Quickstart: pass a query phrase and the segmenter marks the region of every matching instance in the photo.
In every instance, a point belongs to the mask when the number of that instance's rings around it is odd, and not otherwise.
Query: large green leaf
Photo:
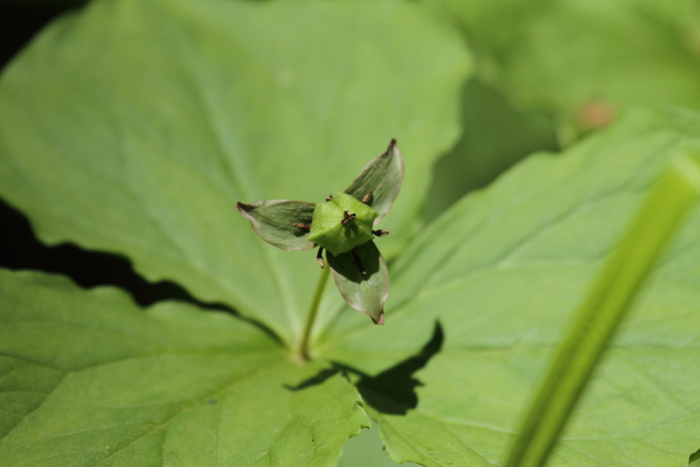
[[[392,270],[392,294],[387,303],[387,327],[365,327],[351,314],[341,313],[317,350],[327,357],[372,375],[412,353],[423,344],[437,319],[446,333],[442,349],[416,377],[422,381],[415,410],[406,405],[407,415],[383,413],[376,408],[369,413],[378,420],[388,452],[397,461],[412,460],[429,466],[501,464],[520,417],[573,310],[580,301],[601,260],[605,258],[654,179],[673,156],[684,150],[700,151],[700,116],[686,111],[637,111],[629,114],[609,130],[578,145],[557,157],[542,155],[529,158],[484,191],[468,196],[434,223],[406,252]],[[664,257],[608,353],[558,447],[550,466],[684,465],[700,444],[700,342],[698,338],[700,291],[700,209],[695,209],[668,253]]]
[[[464,29],[476,52],[481,77],[496,85],[519,105],[534,109],[553,111],[584,130],[604,123],[614,110],[631,105],[666,103],[700,108],[700,11],[693,0],[673,0],[665,2],[650,0],[537,0],[526,2],[515,0],[478,0],[466,2],[457,0],[441,0]]]
[[[260,330],[232,316],[199,310],[176,302],[157,305],[145,313],[131,302],[125,293],[112,289],[82,290],[65,279],[36,273],[0,273],[0,466],[112,466],[149,467],[155,465],[186,466],[333,466],[349,436],[357,435],[369,423],[356,390],[339,374],[319,385],[297,391],[290,389],[322,368],[319,364],[293,362],[281,347]]]
[[[382,225],[392,233],[384,242],[384,253],[393,257],[412,230],[426,190],[431,162],[457,139],[458,131],[458,91],[468,71],[468,58],[458,34],[419,5],[406,2],[336,1],[260,2],[165,0],[96,0],[83,11],[53,23],[5,71],[0,82],[0,195],[28,215],[42,241],[52,244],[68,241],[129,256],[138,272],[151,280],[172,279],[202,300],[227,302],[243,314],[261,320],[290,345],[297,339],[319,269],[312,254],[282,252],[259,240],[235,205],[282,198],[316,203],[348,186],[369,160],[383,152],[393,136],[398,140],[408,167],[402,192]]]

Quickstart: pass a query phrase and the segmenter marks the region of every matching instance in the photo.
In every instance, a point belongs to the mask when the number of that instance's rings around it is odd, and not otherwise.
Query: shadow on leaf
[[[181,301],[204,309],[228,313],[257,327],[278,343],[283,344],[278,336],[266,326],[256,321],[239,315],[237,311],[222,303],[210,303],[201,301],[193,296],[183,287],[171,281],[148,282],[134,270],[132,263],[124,256],[103,252],[86,250],[72,244],[64,243],[54,246],[47,246],[38,240],[26,216],[0,199],[0,243],[4,246],[0,250],[0,267],[12,270],[35,270],[68,276],[82,288],[91,288],[101,286],[109,286],[118,287],[130,294],[134,301],[143,307],[148,307],[162,301]]]
[[[299,391],[322,383],[339,372],[346,374],[350,373],[361,377],[355,385],[366,403],[381,413],[399,415],[405,415],[407,411],[416,407],[418,403],[418,399],[415,388],[423,384],[412,375],[425,366],[432,357],[441,350],[444,339],[444,335],[440,323],[436,322],[433,334],[430,340],[418,354],[375,376],[369,376],[351,367],[334,362],[331,367],[321,371],[316,375],[295,386],[284,385],[290,391]]]
[[[694,453],[690,455],[689,460],[689,467],[696,467],[692,464],[697,461],[699,466],[700,466],[700,450],[699,450]]]
[[[343,253],[337,256],[327,253],[327,259],[331,267],[335,273],[341,276],[348,282],[359,284],[372,281],[375,276],[381,269],[381,257],[379,251],[372,241],[364,244],[356,247],[350,252]],[[361,268],[365,270],[363,274]]]

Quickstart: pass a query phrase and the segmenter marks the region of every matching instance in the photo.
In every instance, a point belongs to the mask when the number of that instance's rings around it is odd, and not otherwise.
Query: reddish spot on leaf
[[[610,124],[614,118],[618,110],[610,103],[600,100],[594,100],[588,102],[581,106],[577,114],[577,120],[580,125],[587,129],[593,130],[603,128]]]

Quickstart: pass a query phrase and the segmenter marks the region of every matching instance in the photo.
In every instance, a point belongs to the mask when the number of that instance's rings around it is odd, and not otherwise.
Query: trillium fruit
[[[351,307],[370,316],[375,324],[384,324],[383,306],[388,296],[389,288],[389,278],[386,264],[373,239],[389,234],[384,230],[378,230],[374,227],[388,212],[401,187],[404,170],[402,157],[394,139],[386,151],[372,160],[344,192],[331,195],[319,203],[284,200],[262,201],[250,204],[237,203],[238,209],[250,222],[257,235],[263,240],[279,248],[290,251],[305,250],[318,247],[317,261],[322,268],[328,264],[333,273],[336,284],[342,296]],[[326,253],[324,262],[323,255],[324,248]]]

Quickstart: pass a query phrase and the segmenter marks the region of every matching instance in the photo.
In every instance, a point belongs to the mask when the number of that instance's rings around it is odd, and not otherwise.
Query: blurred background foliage
[[[427,224],[464,194],[484,187],[525,156],[538,151],[557,151],[591,132],[608,125],[624,107],[668,104],[700,109],[700,9],[696,0],[423,0],[426,4],[443,14],[458,27],[476,59],[476,76],[464,84],[462,95],[462,135],[454,148],[436,163],[423,219]],[[3,32],[0,59],[3,66],[52,18],[83,3],[78,0],[0,1],[0,28]],[[5,227],[3,241],[17,247],[4,249],[0,257],[0,265],[16,267],[30,263],[42,269],[41,247],[22,238],[29,235],[25,227],[13,229],[13,224],[25,222],[23,218],[3,205],[0,221]],[[347,444],[340,467],[397,465],[384,454],[377,430],[373,428]],[[63,257],[61,264],[70,263]]]
[[[434,176],[423,220],[430,221],[465,193],[485,186],[525,155],[542,150],[555,151],[572,143],[594,130],[607,126],[622,109],[629,106],[670,104],[700,109],[700,8],[696,0],[622,0],[611,2],[604,0],[423,0],[426,4],[440,11],[457,25],[477,60],[476,77],[465,83],[463,94],[463,133],[459,143],[434,166]],[[20,47],[27,33],[15,33],[23,23],[26,30],[36,30],[52,16],[86,2],[78,0],[4,0],[0,5],[8,37],[3,42],[3,57]]]
[[[651,0],[546,0],[522,1],[514,0],[478,1],[440,0],[440,4],[461,28],[477,57],[479,78],[499,89],[516,108],[550,113],[556,119],[561,142],[567,144],[584,132],[603,126],[624,106],[671,104],[700,108],[700,21],[697,2],[693,0],[673,0],[662,2]]]
[[[476,77],[466,84],[463,99],[463,135],[456,147],[437,164],[431,194],[435,203],[426,212],[426,218],[431,219],[466,192],[485,186],[522,157],[540,150],[554,150],[567,146],[593,131],[607,126],[624,107],[644,105],[675,105],[700,109],[700,8],[696,0],[673,0],[662,2],[651,0],[532,0],[427,0],[451,19],[462,32],[476,59]]]

